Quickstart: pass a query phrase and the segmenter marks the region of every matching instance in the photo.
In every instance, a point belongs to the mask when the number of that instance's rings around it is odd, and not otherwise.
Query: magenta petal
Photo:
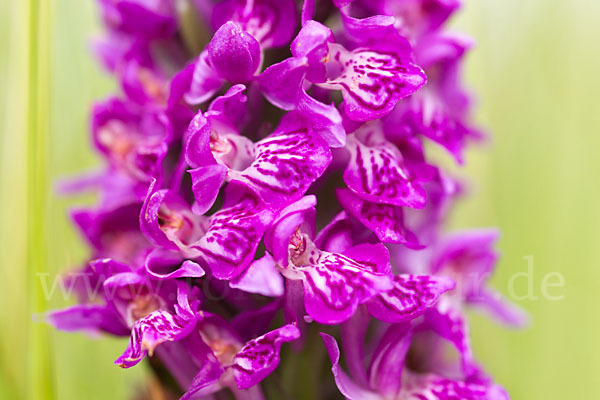
[[[246,137],[239,134],[236,128],[225,113],[230,112],[226,107],[223,111],[213,110],[203,113],[199,111],[187,128],[185,140],[185,159],[189,166],[194,168],[212,166],[219,163],[231,170],[242,170],[248,167],[254,159],[254,143]],[[235,119],[236,114],[230,116]]]
[[[191,257],[197,254],[190,250],[190,244],[198,240],[204,232],[204,224],[206,217],[194,215],[188,203],[175,192],[170,190],[164,189],[153,192],[155,187],[151,186],[140,214],[140,229],[147,239],[157,246],[172,250],[178,250]]]
[[[181,72],[180,74],[178,85],[188,81],[189,85],[183,96],[184,100],[188,103],[194,105],[203,103],[211,98],[220,88],[224,82],[224,78],[219,75],[209,64],[208,60],[209,56],[208,51],[204,50],[198,57],[193,67],[193,71],[190,78],[188,69]]]
[[[228,21],[232,21],[238,24],[260,42],[261,47],[266,48],[283,46],[289,42],[296,30],[296,22],[297,16],[295,0],[225,0],[216,4],[214,8],[212,24],[215,29]]]
[[[281,309],[283,304],[283,298],[279,298],[271,301],[265,305],[258,308],[253,308],[249,310],[246,310],[236,315],[230,322],[232,329],[239,333],[242,340],[247,341],[257,337],[263,334],[269,330],[269,327]]]
[[[109,258],[102,259],[98,259],[90,261],[89,264],[95,273],[106,278],[115,275],[119,273],[128,272],[132,272],[132,268],[126,264],[119,262]]]
[[[263,95],[274,105],[284,110],[297,110],[308,120],[313,131],[319,135],[332,147],[342,147],[345,142],[346,133],[342,125],[341,115],[335,106],[322,103],[309,96],[304,89],[305,76],[308,68],[307,59],[303,57],[299,58],[293,57],[268,67],[258,78],[258,82]]]
[[[490,278],[499,256],[494,247],[500,236],[498,230],[493,228],[487,229],[474,229],[458,232],[440,241],[436,255],[432,263],[432,272],[445,272],[448,270],[453,273],[462,275],[465,279]],[[475,287],[470,286],[464,289],[465,292],[475,292],[479,289],[480,281],[474,282]]]
[[[304,0],[301,12],[301,24],[303,25],[308,21],[313,19],[316,3],[315,5],[316,0]]]
[[[310,20],[306,22],[292,43],[290,48],[293,56],[299,58],[306,57],[308,64],[307,74],[306,76],[308,80],[314,83],[321,83],[327,80],[326,64],[322,60],[326,59],[329,52],[328,43],[334,41],[332,30],[315,21]]]
[[[124,92],[128,98],[139,104],[145,104],[150,105],[157,102],[162,104],[168,100],[168,91],[169,87],[167,78],[158,70],[149,66],[144,65],[137,61],[127,63],[122,74],[121,84]]]
[[[321,62],[328,55],[328,48],[327,43],[334,42],[334,38],[332,30],[319,22],[313,20],[309,20],[304,24],[296,37],[291,44],[290,49],[294,57],[307,57],[310,63],[315,62]]]
[[[469,337],[469,327],[464,315],[460,309],[449,304],[441,304],[436,307],[428,309],[425,315],[425,320],[427,325],[443,338],[447,340],[454,346],[461,356],[462,366],[464,373],[468,376],[475,372],[477,368],[475,364]],[[440,303],[444,301],[443,297]]]
[[[349,400],[382,400],[381,396],[357,385],[339,366],[340,358],[340,351],[336,340],[331,336],[324,333],[320,333],[330,358],[332,365],[331,369],[337,386],[340,392]]]
[[[341,72],[335,77],[327,80],[326,87],[331,88],[339,88],[342,92],[346,114],[352,119],[360,121],[368,121],[383,117],[390,112],[401,99],[410,95],[427,83],[425,73],[416,65],[409,60],[397,53],[378,51],[368,48],[361,48],[350,52],[338,44],[329,44],[329,59],[336,61]]]
[[[391,269],[389,253],[386,247],[380,243],[375,244],[363,243],[354,246],[344,251],[342,254],[360,263],[370,270],[380,273],[387,274],[391,273]]]
[[[331,252],[343,252],[349,249],[354,245],[353,234],[353,224],[346,212],[342,211],[332,219],[330,223],[323,228],[318,234],[315,239],[315,243],[318,248]]]
[[[112,22],[117,24],[119,30],[127,33],[145,38],[147,40],[163,38],[167,38],[173,35],[177,29],[177,22],[173,14],[171,7],[165,7],[164,2],[143,2],[127,0],[116,2],[101,2],[104,7],[105,14]]]
[[[431,76],[427,86],[405,101],[399,104],[390,115],[394,115],[392,124],[400,124],[409,135],[423,135],[447,149],[460,165],[463,161],[463,154],[466,144],[471,140],[479,140],[483,138],[482,132],[471,126],[468,121],[470,110],[470,98],[461,81],[461,63],[466,50],[471,46],[471,42],[460,36],[443,33],[435,33],[422,38],[415,49],[417,60]]]
[[[225,94],[216,98],[209,106],[208,111],[215,112],[223,116],[233,123],[239,130],[251,118],[248,114],[248,101],[247,97],[244,93],[246,86],[241,84],[231,86]]]
[[[353,2],[355,0],[333,0],[334,5],[339,8],[341,8]]]
[[[412,1],[391,2],[385,1],[380,3],[380,14],[395,15],[399,20],[411,22],[399,24],[399,29],[402,34],[408,37],[412,40],[417,40],[428,33],[435,32],[452,14],[462,4],[462,0],[416,0]]]
[[[306,250],[305,260],[295,261],[303,264],[290,268],[296,273],[300,274],[304,286],[306,312],[316,321],[325,324],[337,324],[350,318],[355,312],[359,305],[364,303],[382,291],[389,290],[392,286],[391,280],[386,272],[377,272],[389,270],[389,258],[385,258],[387,251],[384,246],[363,245],[359,248],[364,260],[356,260],[341,254],[321,251],[309,243]],[[347,254],[354,255],[351,248]],[[388,265],[377,265],[383,261]]]
[[[212,129],[210,121],[209,121],[200,110],[195,116],[190,123],[185,138],[185,157],[187,164],[194,168],[213,165],[217,163],[211,151],[210,147],[211,129]]]
[[[155,348],[160,344],[167,341],[175,341],[189,334],[196,324],[196,319],[185,320],[178,316],[165,311],[158,310],[151,313],[147,316],[136,321],[132,331],[130,341],[126,350],[114,363],[124,368],[128,368],[137,364],[147,354],[152,355]]]
[[[384,243],[388,243],[403,244],[410,248],[422,248],[416,236],[404,226],[404,217],[402,207],[385,204],[380,204],[364,200],[360,198],[347,189],[338,189],[336,193],[339,201],[346,211],[368,228]]]
[[[221,186],[225,181],[227,174],[227,169],[225,166],[218,164],[202,167],[201,167],[188,171],[192,179],[192,191],[196,201],[192,206],[192,210],[195,214],[202,215],[210,209],[214,203],[219,193]]]
[[[284,285],[283,278],[277,268],[272,256],[267,252],[262,258],[254,261],[244,273],[230,281],[230,287],[253,293],[271,297],[279,297],[283,295],[284,291]]]
[[[258,76],[257,80],[263,94],[272,104],[284,110],[291,110],[295,108],[298,101],[300,91],[302,87],[307,68],[307,62],[305,58],[288,58],[281,62],[267,67],[264,72]]]
[[[368,124],[352,135],[348,135],[347,146],[352,156],[344,173],[344,180],[350,189],[360,197],[371,202],[418,208],[424,208],[426,199],[426,192],[404,163],[402,155],[394,145],[383,138],[379,124],[372,125]]]
[[[167,237],[164,231],[160,229],[160,225],[158,220],[160,207],[165,200],[165,198],[170,192],[166,190],[159,190],[155,191],[156,182],[154,181],[150,186],[141,211],[140,220],[140,228],[142,232],[150,242],[156,245],[176,250],[177,246]]]
[[[387,15],[376,15],[362,19],[352,18],[346,13],[341,13],[342,20],[345,30],[350,38],[354,41],[363,43],[368,42],[381,41],[381,40],[394,34],[396,29],[394,25],[397,22],[395,17]],[[409,46],[408,41],[406,40],[406,46]],[[399,52],[402,48],[395,49]]]
[[[289,246],[290,240],[295,233],[300,232],[307,234],[311,237],[314,235],[316,214],[316,197],[313,195],[304,197],[281,210],[279,215],[265,235],[265,243],[267,250],[271,252],[276,263],[283,267],[287,267],[289,258]]]
[[[146,259],[145,268],[147,273],[157,279],[171,279],[187,277],[192,278],[199,278],[205,275],[205,271],[195,262],[188,260],[182,260],[180,254],[159,249],[154,249],[148,256]]]
[[[208,395],[220,389],[219,379],[224,374],[224,369],[220,363],[216,358],[208,346],[199,340],[200,343],[194,343],[194,357],[200,364],[200,368],[194,377],[189,387],[180,400],[187,400],[200,398],[204,395]]]
[[[270,136],[255,145],[255,161],[247,168],[241,171],[230,171],[229,175],[232,180],[239,180],[254,188],[260,195],[265,202],[276,208],[283,206],[302,197],[312,183],[323,173],[330,163],[332,158],[329,147],[323,140],[308,129],[303,119],[296,115],[288,114],[282,121],[277,129]]]
[[[346,133],[340,113],[334,104],[325,104],[316,100],[310,96],[302,89],[299,95],[299,99],[297,105],[297,110],[309,121],[313,131],[325,140],[328,145],[333,148],[344,147],[346,139]]]
[[[402,386],[402,375],[405,368],[406,356],[410,346],[412,337],[412,332],[409,324],[394,324],[389,327],[381,339],[374,353],[371,361],[369,370],[370,380],[370,386],[377,389],[378,392],[384,394],[384,398],[402,398],[402,396],[398,396]]]
[[[101,187],[107,174],[103,171],[91,171],[89,172],[85,172],[75,176],[70,176],[65,178],[61,178],[56,181],[54,186],[56,193],[62,196],[72,195],[97,189]]]
[[[261,52],[259,43],[250,34],[246,32],[236,23],[229,21],[222,25],[216,32],[213,38],[207,47],[209,63],[223,78],[234,84],[239,83],[245,83],[251,80],[261,61]]]
[[[236,383],[239,389],[246,389],[255,385],[271,374],[272,371],[276,369],[280,361],[279,354],[281,346],[283,343],[295,340],[300,337],[300,332],[295,324],[289,324],[250,341],[237,353],[234,359],[234,363],[232,367]]]
[[[436,66],[441,67],[440,74],[435,78],[449,77],[456,78],[459,76],[451,76],[458,71],[452,70],[456,67],[456,63],[460,62],[469,49],[473,48],[475,44],[473,39],[462,34],[447,32],[438,32],[423,37],[418,43],[415,49],[416,56],[418,61],[426,70]],[[456,99],[466,100],[464,93],[451,93]],[[455,90],[459,88],[454,87],[445,87],[442,89],[451,89]],[[450,93],[442,90],[443,96]],[[447,82],[456,85],[457,81]]]
[[[408,321],[417,317],[423,313],[436,302],[439,297],[445,292],[454,288],[455,284],[453,280],[449,278],[441,276],[421,275],[413,275],[403,274],[394,277],[394,286],[391,290],[377,295],[367,303],[367,307],[370,313],[376,318],[383,321],[391,323],[396,323]]]
[[[168,124],[164,114],[156,109],[144,108],[130,101],[117,98],[110,98],[95,105],[92,114],[92,131],[94,144],[107,159],[112,167],[136,181],[143,182],[150,182],[153,178],[159,180],[162,174],[162,162],[168,150],[167,142],[168,138]]]
[[[170,109],[176,108],[182,101],[190,88],[196,66],[196,61],[189,63],[172,77],[169,87],[169,95],[167,104]],[[219,77],[219,87],[222,83],[222,81]]]
[[[529,322],[529,316],[522,308],[506,299],[503,298],[501,294],[491,289],[483,288],[480,292],[473,296],[468,296],[466,300],[468,304],[479,308],[488,313],[500,323],[517,327],[525,327]]]
[[[148,278],[139,274],[135,272],[122,272],[111,276],[111,277],[106,279],[103,284],[103,288],[107,294],[112,294],[116,293],[120,288],[136,286],[147,286],[149,282]],[[127,291],[126,295],[132,296],[134,292],[130,291]]]
[[[371,349],[365,349],[369,346],[365,341],[370,325],[371,317],[365,307],[360,307],[354,315],[347,321],[341,325],[341,333],[342,347],[346,360],[346,365],[349,371],[350,376],[360,385],[364,387],[368,387],[367,372],[365,368],[365,355],[368,350],[369,353]]]
[[[44,317],[47,322],[58,329],[69,332],[76,331],[86,331],[91,333],[104,332],[121,336],[129,334],[129,330],[125,325],[123,321],[113,308],[107,307],[106,305],[89,304],[85,305],[78,305],[61,310],[48,312]]]
[[[201,252],[216,279],[229,279],[238,275],[245,270],[253,259],[257,248],[265,231],[273,219],[274,215],[253,192],[241,183],[231,182],[226,189],[225,203],[222,209],[210,217],[208,231],[193,247]]]
[[[97,257],[105,257],[109,254],[112,259],[125,262],[138,262],[149,244],[139,230],[140,225],[139,218],[141,203],[131,203],[117,208],[109,208],[101,207],[95,210],[83,209],[72,210],[71,217],[85,238],[96,250]],[[122,248],[123,243],[128,245],[126,249]]]
[[[506,393],[499,387],[448,379],[443,377],[430,374],[426,375],[407,373],[405,377],[405,382],[406,388],[403,389],[402,394],[403,398],[416,399],[447,400],[455,399],[466,400],[508,400]]]

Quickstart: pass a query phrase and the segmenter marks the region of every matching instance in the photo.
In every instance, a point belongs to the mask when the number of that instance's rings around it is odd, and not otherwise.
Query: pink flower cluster
[[[105,161],[102,172],[73,182],[71,189],[93,188],[100,194],[97,206],[73,211],[72,218],[91,248],[91,257],[80,272],[66,276],[77,290],[80,304],[46,316],[58,329],[93,331],[129,337],[129,345],[115,363],[126,369],[151,356],[173,378],[162,383],[182,399],[214,399],[227,389],[238,399],[264,399],[267,382],[278,380],[278,364],[293,365],[311,342],[329,355],[332,374],[322,376],[313,391],[329,399],[328,382],[334,381],[343,397],[356,400],[381,399],[507,400],[507,393],[486,375],[471,351],[464,309],[472,305],[485,308],[505,323],[519,324],[524,317],[485,284],[497,261],[495,230],[479,230],[446,235],[441,228],[452,205],[461,192],[461,185],[426,157],[426,141],[442,147],[460,164],[466,144],[483,136],[469,124],[470,99],[461,82],[461,65],[471,41],[443,29],[446,21],[459,7],[459,0],[222,0],[98,0],[107,35],[94,45],[98,58],[120,83],[120,93],[97,104],[92,111],[91,131],[94,145]],[[448,357],[448,348],[455,348],[456,357]],[[286,342],[290,351],[279,353]],[[90,294],[91,285],[102,290]]]

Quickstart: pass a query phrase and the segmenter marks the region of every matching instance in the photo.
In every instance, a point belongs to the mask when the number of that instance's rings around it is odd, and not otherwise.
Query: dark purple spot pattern
[[[340,189],[337,194],[340,203],[346,211],[369,229],[384,243],[388,243],[403,244],[412,248],[420,248],[417,237],[409,230],[404,226],[404,217],[402,207],[393,205],[373,203],[360,198],[347,189]]]
[[[273,218],[272,212],[265,208],[263,203],[253,194],[247,193],[233,205],[225,208],[215,214],[210,218],[209,227],[206,233],[193,247],[199,250],[210,268],[214,276],[218,279],[229,279],[238,275],[245,270],[253,259],[258,245],[263,235]]]
[[[453,280],[443,276],[402,274],[394,277],[394,284],[393,288],[385,292],[379,294],[369,301],[367,307],[370,313],[375,317],[386,322],[395,323],[408,321],[417,317],[424,313],[429,307],[433,306],[439,297],[445,292],[454,288],[455,284]]]
[[[327,252],[319,250],[315,250],[310,252],[306,265],[291,267],[296,271],[301,273],[304,287],[306,311],[316,322],[327,324],[336,324],[344,321],[352,316],[360,304],[364,303],[379,293],[391,288],[392,282],[387,274],[376,272],[378,267],[367,262],[359,262],[341,254]]]
[[[309,187],[324,171],[330,163],[332,157],[328,145],[319,137],[305,130],[297,130],[289,132],[277,133],[257,143],[255,147],[255,160],[249,167],[242,171],[230,171],[229,176],[233,179],[239,180],[252,186],[260,194],[264,201],[274,206],[285,205],[300,198],[307,191]]]
[[[235,379],[239,389],[246,389],[258,383],[268,376],[278,366],[280,359],[280,348],[283,343],[295,340],[300,337],[300,332],[295,324],[289,324],[250,341],[236,354],[232,367]]]
[[[425,73],[416,65],[406,60],[401,59],[397,54],[380,52],[367,49],[357,49],[351,52],[338,44],[330,44],[330,59],[340,63],[342,70],[340,75],[326,82],[327,87],[340,89],[343,95],[345,111],[352,120],[367,121],[383,117],[391,111],[399,100],[410,95],[426,83]]]
[[[426,199],[426,192],[420,183],[413,178],[408,170],[403,164],[403,157],[399,150],[390,142],[382,143],[371,146],[367,146],[357,139],[355,135],[348,135],[347,147],[352,155],[344,173],[344,180],[350,189],[362,199],[373,202],[416,208],[424,208]]]
[[[410,133],[414,135],[420,134],[439,144],[449,151],[459,164],[463,164],[463,151],[469,140],[482,139],[482,134],[465,123],[461,114],[448,107],[438,95],[427,87],[420,91],[394,110],[394,114],[401,115],[401,122]]]
[[[433,375],[419,375],[407,372],[403,376],[403,386],[400,398],[410,400],[488,400],[493,399],[504,400],[505,398],[500,388],[494,397],[493,393],[496,388],[490,388],[480,384],[453,380]]]
[[[196,322],[192,319],[186,319],[163,310],[159,310],[151,313],[145,317],[136,321],[132,330],[128,347],[125,351],[114,363],[124,368],[128,368],[137,364],[148,353],[152,354],[155,348],[160,344],[167,341],[173,341],[186,334],[191,324]]]

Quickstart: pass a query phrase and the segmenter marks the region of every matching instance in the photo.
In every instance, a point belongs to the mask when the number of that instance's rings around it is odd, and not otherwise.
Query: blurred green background
[[[600,277],[598,249],[600,158],[599,70],[600,2],[593,0],[469,0],[452,26],[476,38],[478,45],[468,58],[466,79],[480,100],[476,118],[494,136],[489,145],[469,151],[463,174],[471,179],[470,197],[461,203],[452,218],[453,227],[498,226],[504,234],[500,244],[503,257],[492,283],[503,293],[508,293],[508,282],[516,272],[527,272],[529,255],[532,261],[534,299],[517,302],[531,314],[533,324],[524,331],[508,330],[474,313],[472,333],[476,354],[494,377],[511,392],[513,399],[600,399],[600,348],[598,344]],[[98,163],[89,146],[87,120],[90,103],[112,91],[115,85],[99,70],[88,50],[89,39],[100,32],[92,0],[1,0],[0,5],[0,257],[2,272],[0,283],[0,399],[125,399],[143,380],[144,368],[122,370],[111,363],[126,346],[125,341],[105,338],[98,340],[57,332],[33,321],[31,315],[66,304],[58,295],[46,303],[40,279],[49,279],[82,261],[86,253],[65,215],[68,207],[91,199],[59,199],[53,192],[54,179],[92,168]],[[564,278],[564,287],[549,287],[551,296],[565,296],[555,301],[544,298],[541,288],[545,275],[558,271]],[[528,291],[526,279],[519,277],[514,291],[521,296]]]

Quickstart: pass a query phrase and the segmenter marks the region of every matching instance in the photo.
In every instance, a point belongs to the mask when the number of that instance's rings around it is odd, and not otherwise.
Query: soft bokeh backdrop
[[[504,232],[500,245],[503,257],[492,283],[508,296],[511,277],[531,267],[530,283],[524,276],[517,277],[513,292],[522,297],[532,288],[532,298],[516,301],[531,313],[532,325],[525,331],[507,330],[474,313],[472,332],[476,354],[514,399],[531,399],[600,398],[600,385],[594,384],[600,374],[600,348],[598,344],[600,284],[600,271],[598,246],[600,158],[599,74],[600,1],[592,0],[467,0],[462,14],[453,21],[454,28],[474,36],[479,43],[467,60],[467,80],[479,97],[478,119],[494,137],[487,147],[470,150],[462,174],[471,179],[471,193],[451,218],[454,228],[497,226]],[[68,304],[59,294],[45,300],[43,281],[51,288],[55,275],[83,260],[85,251],[65,215],[69,206],[90,202],[90,198],[62,199],[53,194],[54,180],[93,167],[97,162],[89,146],[87,123],[89,104],[114,89],[110,79],[98,69],[88,50],[89,37],[100,32],[92,0],[2,0],[0,4],[0,127],[0,399],[122,399],[143,383],[143,367],[124,371],[111,364],[126,344],[124,340],[96,339],[56,332],[44,325],[34,323],[31,315]],[[542,290],[545,275],[558,271],[564,279],[564,287],[548,287],[547,294],[560,300],[549,300]],[[559,282],[555,275],[548,282]]]

